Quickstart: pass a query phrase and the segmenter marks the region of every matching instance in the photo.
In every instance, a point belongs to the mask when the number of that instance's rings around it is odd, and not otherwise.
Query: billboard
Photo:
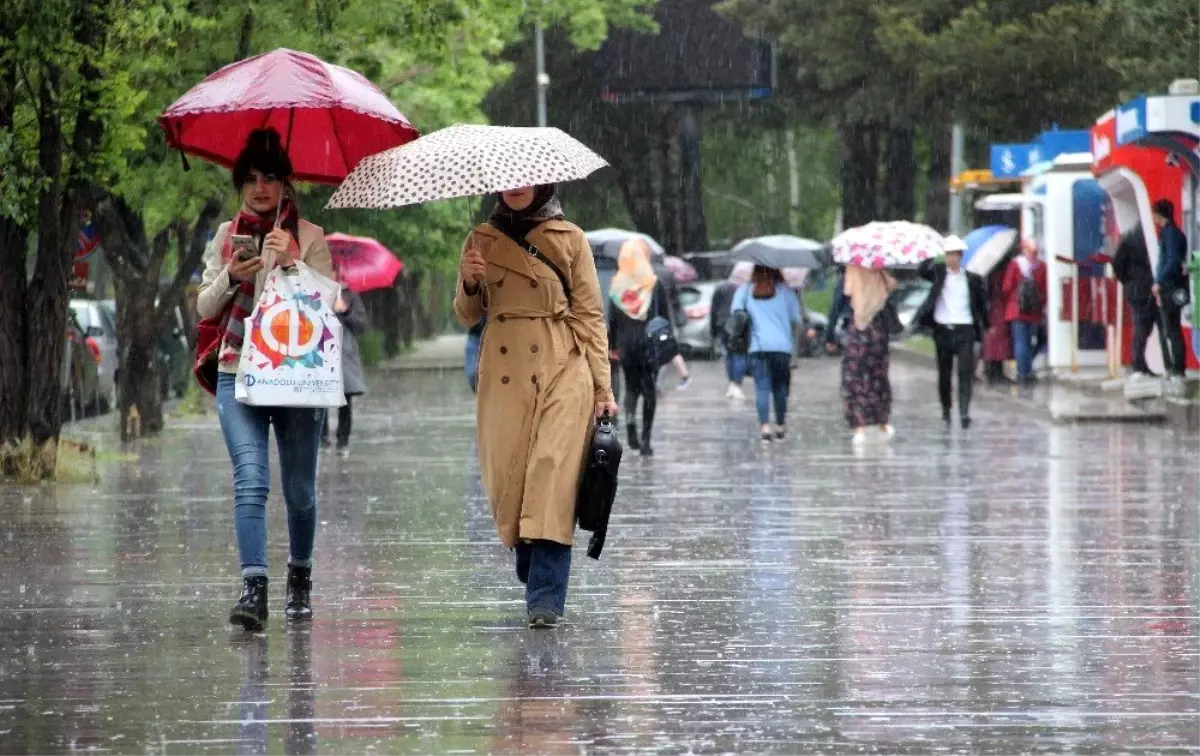
[[[766,98],[775,86],[775,54],[770,42],[746,37],[740,25],[723,17],[714,10],[716,3],[703,0],[661,0],[656,5],[655,18],[659,26],[659,34],[648,34],[626,29],[614,29],[596,57],[596,68],[602,100],[615,103],[641,101],[710,101]]]

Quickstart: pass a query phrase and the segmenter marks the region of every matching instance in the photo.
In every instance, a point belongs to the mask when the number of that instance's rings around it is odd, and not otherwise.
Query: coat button
[[[531,376],[531,381],[533,384],[537,384],[538,380],[537,376],[535,376],[537,375]]]
[[[539,284],[538,284],[537,280],[531,280],[530,283],[531,288],[537,288]]]
[[[539,346],[535,344],[530,346],[530,352],[535,354],[539,352]]]
[[[509,377],[505,376],[504,375],[501,379],[501,383],[507,385],[510,381]]]
[[[506,318],[504,314],[498,316],[497,320],[501,323],[505,322]]]
[[[502,280],[495,283],[495,287],[498,288],[502,288],[504,282]]]
[[[501,346],[499,350],[502,355],[507,354],[508,351],[506,346]]]

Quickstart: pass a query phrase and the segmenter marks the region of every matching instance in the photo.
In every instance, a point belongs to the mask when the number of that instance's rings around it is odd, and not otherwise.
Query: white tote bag
[[[235,398],[242,403],[256,406],[331,408],[345,405],[342,375],[342,324],[332,309],[340,286],[300,262],[289,268],[275,268],[268,275],[261,294],[252,313],[245,321],[245,332],[236,381]]]

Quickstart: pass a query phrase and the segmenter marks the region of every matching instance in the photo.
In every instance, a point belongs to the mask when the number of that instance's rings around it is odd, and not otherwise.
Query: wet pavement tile
[[[0,753],[916,753],[1107,753],[1200,751],[1196,438],[1143,425],[1054,426],[1012,411],[1006,399],[980,391],[971,432],[943,427],[928,369],[895,364],[897,439],[890,445],[853,450],[841,417],[836,361],[803,361],[794,374],[789,439],[763,448],[749,406],[725,401],[717,365],[697,364],[692,387],[663,397],[653,460],[627,457],[609,545],[598,563],[576,550],[567,624],[556,631],[528,631],[510,557],[497,543],[473,460],[473,408],[460,373],[396,373],[377,380],[355,407],[355,436],[350,459],[322,458],[313,623],[289,628],[281,619],[286,525],[277,491],[270,503],[273,614],[266,633],[251,635],[224,624],[239,587],[231,521],[230,466],[213,416],[173,421],[162,438],[106,458],[96,487],[0,487]]]

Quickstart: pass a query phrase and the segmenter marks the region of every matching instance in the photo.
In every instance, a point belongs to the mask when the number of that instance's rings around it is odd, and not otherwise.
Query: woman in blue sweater
[[[755,265],[750,283],[741,287],[735,295],[732,311],[744,310],[749,314],[751,334],[749,354],[751,370],[755,380],[757,413],[763,443],[769,443],[772,438],[783,439],[786,435],[786,412],[790,389],[790,366],[795,340],[795,329],[803,321],[798,296],[785,283],[780,270]],[[772,430],[770,423],[770,406],[773,398],[777,426]]]

